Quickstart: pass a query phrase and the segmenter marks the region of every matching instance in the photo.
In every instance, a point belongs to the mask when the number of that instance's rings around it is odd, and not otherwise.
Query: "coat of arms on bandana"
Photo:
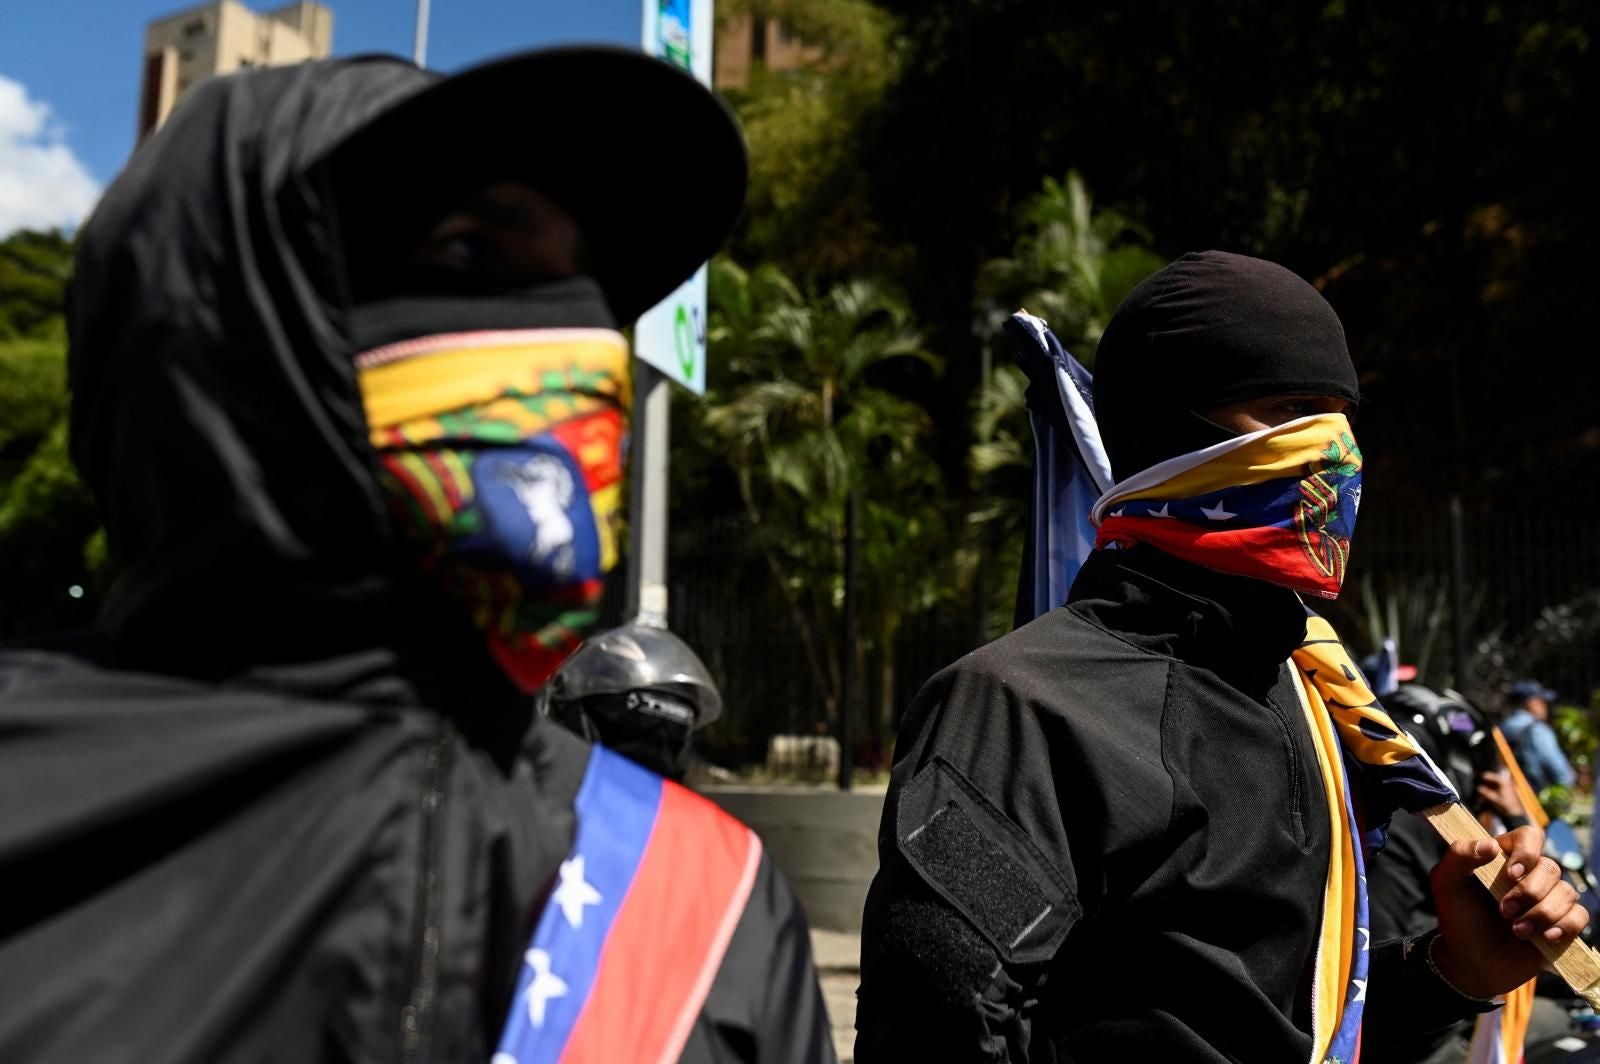
[[[1360,498],[1362,455],[1350,433],[1343,433],[1327,445],[1300,484],[1300,498],[1295,507],[1294,524],[1302,545],[1312,562],[1323,575],[1342,583],[1348,559],[1349,546]],[[1347,498],[1349,505],[1340,505]]]

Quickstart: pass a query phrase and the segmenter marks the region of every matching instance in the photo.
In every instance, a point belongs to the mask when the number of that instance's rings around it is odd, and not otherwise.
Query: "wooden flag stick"
[[[1593,1007],[1600,1011],[1600,955],[1579,938],[1571,937],[1554,944],[1537,935],[1532,941],[1573,990]],[[1427,808],[1420,814],[1448,843],[1493,838],[1477,819],[1458,801]],[[1504,873],[1506,859],[1498,850],[1492,861],[1475,869],[1475,875],[1498,901],[1515,885]]]

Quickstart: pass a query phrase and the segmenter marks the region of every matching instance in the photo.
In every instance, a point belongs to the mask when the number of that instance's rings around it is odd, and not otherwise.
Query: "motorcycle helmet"
[[[686,643],[668,630],[633,622],[592,636],[562,665],[548,686],[544,702],[545,713],[575,733],[606,746],[668,778],[680,780],[687,771],[692,733],[721,716],[721,696],[705,665]]]

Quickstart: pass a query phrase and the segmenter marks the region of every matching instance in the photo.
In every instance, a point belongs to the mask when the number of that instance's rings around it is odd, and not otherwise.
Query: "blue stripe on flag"
[[[662,796],[661,779],[619,755],[599,746],[594,748],[575,802],[577,825],[575,840],[538,922],[520,974],[517,992],[494,1060],[536,1064],[558,1060],[589,996],[610,930],[634,880],[655,827]]]
[[[1092,376],[1062,345],[1041,319],[1019,312],[1005,324],[1019,366],[1030,381],[1027,398],[1035,446],[1033,490],[1017,599],[1016,624],[1021,625],[1065,602],[1073,579],[1094,547],[1096,531],[1090,517],[1096,500],[1111,486],[1111,472],[1092,412]]]

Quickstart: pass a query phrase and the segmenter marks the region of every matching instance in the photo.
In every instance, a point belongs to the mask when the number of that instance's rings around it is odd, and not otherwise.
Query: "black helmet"
[[[688,645],[668,630],[634,622],[592,636],[567,660],[551,680],[544,701],[545,712],[562,725],[595,742],[600,742],[668,778],[681,778],[687,769],[691,733],[721,716],[721,697],[705,665]]]

